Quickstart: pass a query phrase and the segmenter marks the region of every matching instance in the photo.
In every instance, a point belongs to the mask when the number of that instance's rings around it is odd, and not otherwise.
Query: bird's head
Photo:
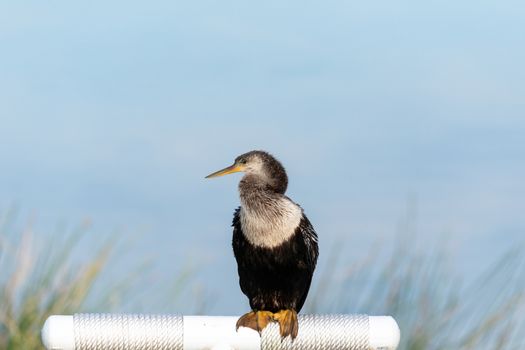
[[[205,178],[212,178],[238,172],[243,172],[247,175],[253,175],[253,178],[264,182],[272,187],[275,191],[283,193],[286,189],[287,185],[287,177],[284,168],[278,160],[268,153],[264,151],[251,151],[237,157],[232,165],[209,175]]]

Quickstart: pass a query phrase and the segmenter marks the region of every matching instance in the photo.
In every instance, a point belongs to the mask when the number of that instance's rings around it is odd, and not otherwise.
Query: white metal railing
[[[271,323],[260,335],[254,330],[241,327],[237,332],[235,326],[238,316],[196,316],[162,315],[112,314],[76,314],[72,316],[55,315],[48,318],[42,329],[42,341],[47,350],[197,350],[205,349],[212,350],[235,350],[239,349],[256,350],[290,349],[317,350],[331,349],[336,350],[393,350],[397,348],[400,338],[400,332],[396,321],[389,316],[345,315],[299,315],[299,334],[293,342],[289,338],[281,339],[277,323]]]

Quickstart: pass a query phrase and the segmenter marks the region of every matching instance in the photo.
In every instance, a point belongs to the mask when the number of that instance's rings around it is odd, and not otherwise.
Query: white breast
[[[273,203],[271,208],[264,210],[260,208],[256,211],[252,210],[241,201],[240,219],[242,230],[247,240],[255,246],[271,248],[281,244],[292,236],[299,225],[302,217],[302,210],[299,206],[288,199],[283,197]]]

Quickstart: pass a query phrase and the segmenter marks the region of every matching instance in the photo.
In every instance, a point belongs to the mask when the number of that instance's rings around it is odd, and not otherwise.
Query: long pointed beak
[[[208,175],[204,178],[210,178],[217,177],[233,173],[243,171],[243,168],[235,164],[233,165],[228,167]]]

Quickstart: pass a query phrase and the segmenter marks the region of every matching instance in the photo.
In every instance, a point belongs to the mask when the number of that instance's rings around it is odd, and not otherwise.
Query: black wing
[[[309,271],[309,276],[306,287],[303,294],[298,302],[297,310],[299,311],[302,307],[306,299],[310,287],[311,281],[316,265],[319,253],[318,244],[318,237],[313,227],[307,217],[303,214],[299,227],[297,229],[301,234],[303,238],[306,249],[306,260],[307,268]]]

